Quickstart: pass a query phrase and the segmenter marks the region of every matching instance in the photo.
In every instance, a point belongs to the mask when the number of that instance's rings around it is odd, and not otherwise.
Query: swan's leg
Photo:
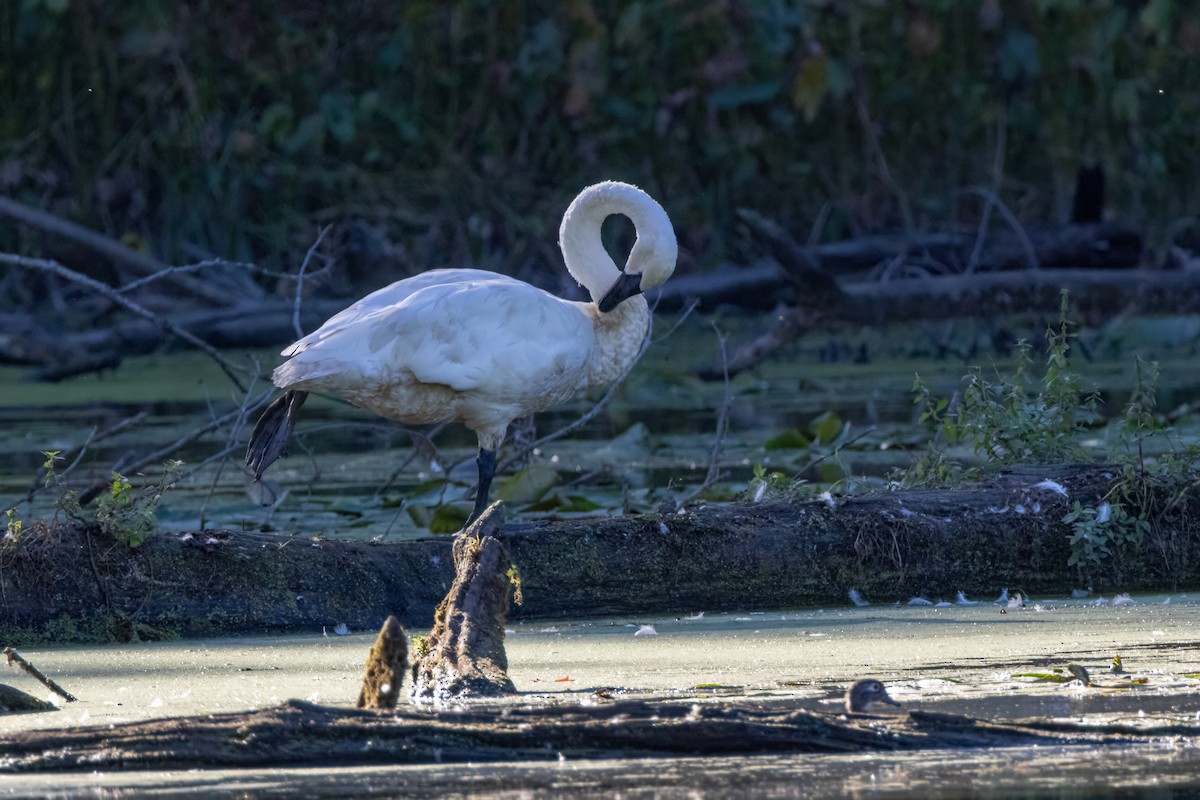
[[[495,450],[491,450],[481,447],[477,456],[478,474],[478,483],[477,494],[473,510],[470,515],[465,526],[464,530],[477,520],[489,504],[490,487],[494,477],[497,464],[497,454]]]
[[[303,405],[308,393],[303,391],[287,391],[284,396],[271,403],[260,417],[252,433],[246,456],[245,462],[254,474],[255,480],[259,480],[266,469],[277,459],[287,454],[287,443],[299,409]]]

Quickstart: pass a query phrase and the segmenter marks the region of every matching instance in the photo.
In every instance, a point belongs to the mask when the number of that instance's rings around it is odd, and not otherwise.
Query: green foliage
[[[57,512],[64,513],[68,518],[78,521],[84,521],[85,516],[82,508],[78,500],[78,493],[66,486],[56,468],[56,462],[61,460],[61,451],[42,451],[45,459],[42,465],[45,472],[43,482],[45,486],[54,490],[58,494],[55,503]]]
[[[426,635],[414,635],[411,640],[412,652],[415,660],[423,658],[428,655],[430,648],[430,637]]]
[[[1083,395],[1079,377],[1071,369],[1069,361],[1070,341],[1075,335],[1067,318],[1066,295],[1064,291],[1059,326],[1046,331],[1047,356],[1040,389],[1034,394],[1026,387],[1033,364],[1029,343],[1018,342],[1016,371],[1013,376],[990,381],[977,366],[968,372],[957,420],[942,424],[950,440],[970,443],[977,453],[993,464],[1036,463],[1042,464],[1088,460],[1088,454],[1078,443],[1079,434],[1089,425],[1099,420],[1097,392]]]
[[[163,495],[173,484],[175,474],[182,465],[180,461],[169,461],[156,482],[149,482],[139,491],[135,491],[131,483],[122,475],[114,472],[111,492],[98,498],[95,513],[96,522],[104,532],[132,548],[139,547],[155,529],[157,522],[156,512]]]
[[[766,500],[777,500],[795,496],[799,489],[804,485],[804,481],[794,481],[784,473],[779,471],[768,471],[764,465],[760,463],[754,465],[752,469],[752,477],[749,483],[749,496],[755,502]]]
[[[586,182],[613,176],[641,182],[666,202],[691,253],[714,264],[737,254],[736,207],[768,207],[782,220],[811,220],[830,202],[826,236],[958,218],[963,209],[963,187],[991,181],[997,140],[1005,141],[1001,195],[1026,221],[1058,220],[1066,213],[1074,171],[1086,159],[1106,165],[1111,206],[1121,217],[1163,233],[1198,209],[1200,185],[1168,177],[1200,174],[1200,70],[1200,9],[1158,0],[1034,3],[684,3],[662,0],[495,3],[488,0],[371,0],[335,7],[311,0],[281,4],[268,15],[248,0],[214,0],[206,4],[44,0],[0,4],[0,193],[56,211],[176,262],[190,258],[189,247],[266,265],[296,264],[320,222],[354,221],[346,244],[366,251],[393,248],[398,258],[362,260],[374,270],[385,261],[401,272],[468,259],[503,267],[554,261],[544,249],[569,198]],[[0,231],[0,250],[36,248],[39,242],[10,226]]]
[[[5,533],[1,545],[6,548],[11,547],[19,547],[21,542],[24,526],[22,519],[15,514],[15,508],[10,508],[5,511],[6,520]]]
[[[1018,349],[1016,369],[1011,376],[988,381],[977,367],[968,372],[961,403],[936,398],[917,376],[913,384],[914,401],[921,409],[920,420],[935,425],[935,439],[902,477],[902,485],[938,485],[961,479],[963,472],[940,448],[938,440],[971,446],[991,469],[1018,463],[1052,464],[1067,461],[1091,461],[1091,457],[1079,443],[1080,435],[1098,419],[1098,393],[1083,393],[1079,378],[1070,365],[1070,340],[1075,336],[1068,318],[1065,291],[1059,325],[1046,331],[1046,366],[1036,390],[1030,346],[1023,342]],[[1102,566],[1118,549],[1139,548],[1200,480],[1200,446],[1176,447],[1152,460],[1145,456],[1146,440],[1171,433],[1156,413],[1157,364],[1135,359],[1132,393],[1120,421],[1112,426],[1107,457],[1119,470],[1106,496],[1093,506],[1076,501],[1062,521],[1070,526],[1070,564],[1087,570]]]
[[[1097,507],[1086,507],[1076,500],[1073,509],[1063,517],[1063,522],[1070,524],[1072,529],[1069,539],[1072,553],[1068,560],[1068,565],[1098,567],[1111,555],[1113,546],[1127,545],[1139,548],[1150,529],[1150,521],[1143,516],[1135,517],[1130,515],[1122,505],[1104,502]]]
[[[157,526],[156,512],[164,494],[170,489],[183,462],[169,459],[156,480],[146,482],[141,489],[135,489],[132,483],[122,475],[114,472],[110,491],[97,497],[95,511],[90,513],[79,504],[78,493],[67,487],[56,467],[56,462],[61,459],[60,451],[44,451],[45,485],[57,491],[56,508],[69,518],[81,523],[95,522],[104,533],[132,548],[139,547]]]
[[[506,572],[506,576],[513,588],[513,601],[518,605],[523,605],[523,585],[521,576],[517,566],[514,562]]]

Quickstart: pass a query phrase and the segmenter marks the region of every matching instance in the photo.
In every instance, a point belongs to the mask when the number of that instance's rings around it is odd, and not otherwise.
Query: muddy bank
[[[1160,591],[1200,585],[1200,536],[1187,502],[1178,503],[1160,524],[1170,535],[1148,537],[1141,547],[1116,550],[1103,569],[1086,573],[1069,566],[1068,528],[1061,520],[1075,500],[1095,506],[1107,491],[1112,475],[1104,470],[1013,470],[985,484],[950,489],[897,492],[839,501],[742,503],[671,513],[604,519],[507,524],[502,532],[520,576],[523,604],[513,608],[513,618],[841,605],[852,586],[878,603],[913,597],[953,599],[956,590],[981,596],[1008,587],[1028,593],[1064,593],[1075,586],[1090,585],[1098,591]],[[376,628],[392,613],[408,627],[425,628],[454,578],[449,536],[382,545],[229,531],[158,535],[132,551],[90,528],[66,528],[26,538],[21,547],[4,552],[0,583],[4,613],[0,638],[9,645],[47,642],[124,640],[328,628],[344,623],[355,629]]]

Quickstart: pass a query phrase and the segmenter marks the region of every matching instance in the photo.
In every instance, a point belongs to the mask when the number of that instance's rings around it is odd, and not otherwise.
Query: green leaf
[[[335,140],[342,144],[347,144],[355,139],[356,129],[356,123],[354,111],[354,102],[350,95],[343,92],[333,92],[324,94],[320,99],[319,107],[328,130]]]
[[[470,512],[466,503],[442,504],[436,508],[429,523],[428,527],[432,534],[454,534],[460,531],[465,525]]]
[[[822,52],[804,58],[792,83],[791,98],[794,107],[803,110],[806,120],[811,122],[816,116],[827,91],[828,79],[828,57]]]
[[[763,445],[766,450],[770,451],[788,449],[802,449],[808,447],[811,443],[811,439],[804,433],[796,429],[789,429],[767,440]]]
[[[817,441],[823,444],[827,444],[835,440],[840,434],[843,428],[843,422],[835,412],[827,411],[812,419],[807,427],[809,431]]]
[[[539,465],[531,464],[515,474],[508,477],[500,484],[496,494],[498,498],[513,504],[523,504],[535,502],[543,497],[547,492],[558,484],[560,480],[558,472],[551,468]]]

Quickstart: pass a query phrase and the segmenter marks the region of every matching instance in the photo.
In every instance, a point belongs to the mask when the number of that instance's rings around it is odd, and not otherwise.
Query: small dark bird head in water
[[[873,702],[881,702],[896,706],[901,705],[888,695],[886,688],[881,681],[873,679],[863,679],[855,682],[848,688],[845,698],[846,709],[848,713],[865,713]]]

